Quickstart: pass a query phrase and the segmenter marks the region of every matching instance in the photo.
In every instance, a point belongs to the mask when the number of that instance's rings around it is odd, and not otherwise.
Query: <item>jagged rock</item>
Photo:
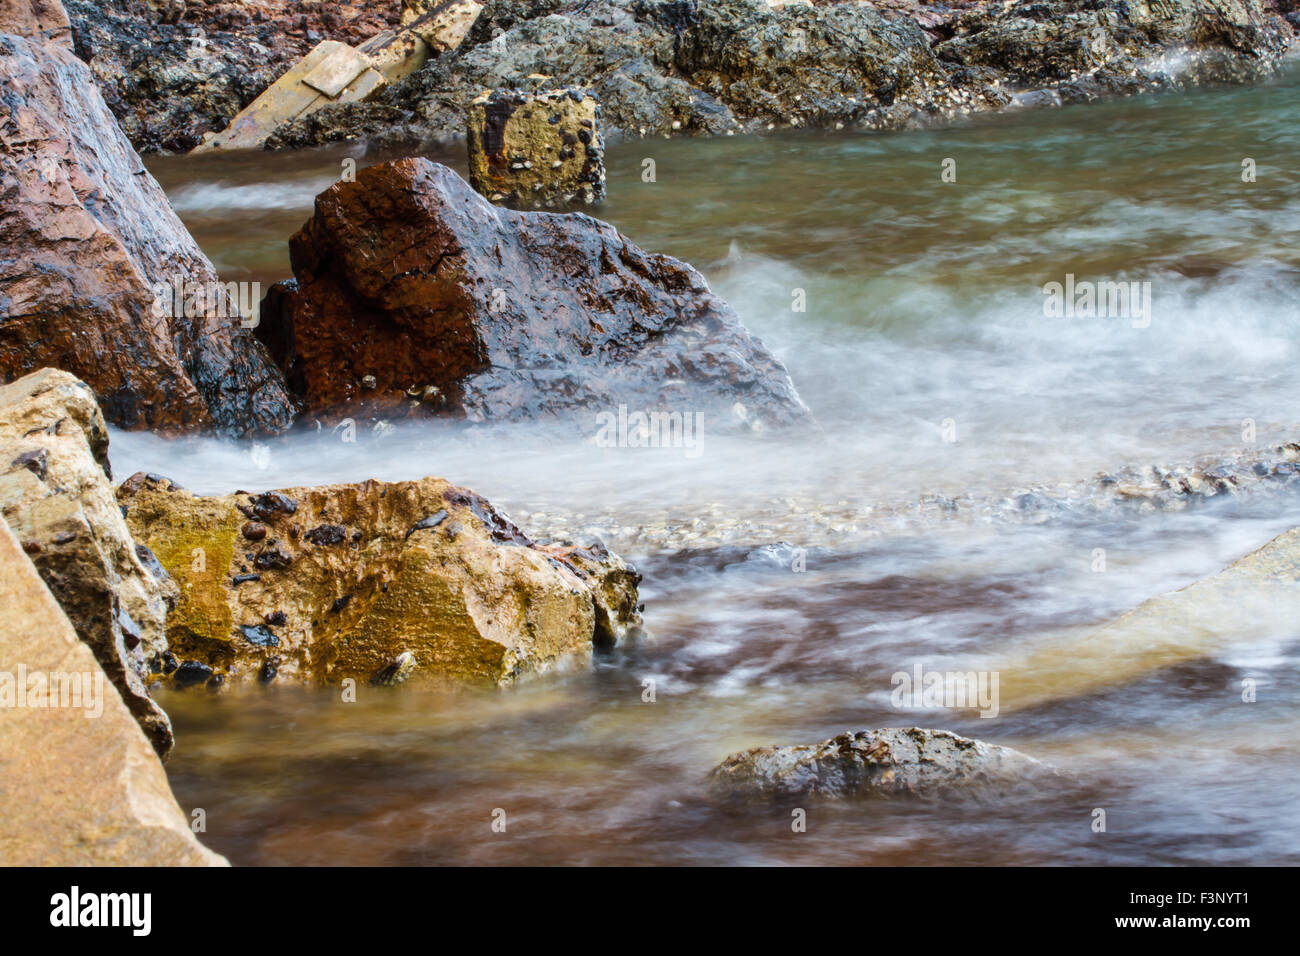
[[[1009,83],[1022,89],[1053,89],[1058,103],[1188,85],[1256,80],[1271,73],[1289,43],[1289,29],[1260,2],[1243,0],[1086,3],[1073,0],[1050,0],[1044,3],[984,6],[958,16],[950,26],[952,37],[934,48],[942,60],[968,67],[994,67],[1005,74]]]
[[[177,599],[176,585],[147,566],[153,556],[137,549],[119,509],[110,480],[107,455],[108,437],[104,419],[88,387],[67,373],[46,368],[0,388],[0,511],[81,637],[90,648],[161,756],[169,753],[174,738],[168,717],[149,695],[145,680],[167,651],[164,622],[167,607]]]
[[[165,608],[176,600],[176,587],[156,565],[152,555],[131,540],[113,496],[107,457],[107,429],[89,388],[68,374],[46,369],[0,389],[0,508],[86,641],[93,647],[147,732],[164,752],[172,740],[165,715],[148,699],[138,678],[167,651],[163,623]]]
[[[504,202],[512,206],[552,206],[577,202],[589,204],[604,199],[606,178],[599,126],[599,109],[595,99],[580,88],[536,94],[506,89],[483,94],[472,102],[467,120],[467,141],[469,157],[469,181],[476,190],[494,202]]]
[[[223,866],[227,861],[200,845],[173,795],[160,762],[112,686],[4,522],[0,520],[0,598],[5,612],[0,632],[0,808],[0,863],[6,866]],[[57,688],[57,706],[52,706],[51,689]]]
[[[491,0],[460,47],[366,104],[332,107],[282,128],[268,143],[279,148],[373,136],[385,144],[456,139],[470,103],[481,91],[536,76],[536,90],[581,85],[598,97],[608,137],[725,134],[781,127],[855,127],[873,129],[922,126],[1010,104],[1012,95],[1051,86],[1050,102],[1203,83],[1251,79],[1274,71],[1292,34],[1287,24],[1260,0],[1133,2],[1126,0],[1052,0],[1042,3],[913,2],[784,4],[776,8],[763,0]]]
[[[171,651],[190,668],[176,675],[177,684],[224,678],[226,685],[265,676],[269,664],[275,681],[337,685],[347,677],[359,684],[455,680],[498,685],[572,661],[590,660],[594,648],[613,645],[639,629],[636,571],[598,545],[586,549],[535,544],[480,496],[437,478],[288,489],[263,495],[194,496],[155,477],[135,474],[117,490],[136,538],[149,546],[180,585],[181,600],[166,622]],[[255,544],[240,531],[253,515],[266,524],[268,537]],[[273,550],[277,560],[259,564],[258,558]]]
[[[206,0],[200,3],[173,0],[155,5],[101,0],[66,0],[76,37],[76,53],[88,64],[108,104],[135,148],[145,153],[190,151],[209,133],[219,131],[292,65],[323,39],[358,45],[376,34],[396,28],[400,12],[397,2],[374,3],[369,0],[259,0],[255,5],[239,0]]]
[[[1015,750],[967,738],[943,730],[927,730],[913,727],[847,732],[815,745],[754,748],[728,757],[712,771],[711,782],[723,795],[737,797],[818,797],[837,798],[900,795],[933,796],[955,791],[984,792],[1017,787],[1051,768]]]
[[[5,92],[0,104],[0,128],[7,146],[0,155],[0,376],[5,382],[49,365],[74,373],[93,388],[107,419],[124,427],[169,430],[212,428],[227,434],[279,430],[290,422],[294,409],[280,375],[250,331],[241,326],[241,311],[117,126],[83,63],[72,54],[66,30],[30,36],[0,34],[0,76]],[[48,20],[58,8],[52,0],[34,0]],[[244,314],[257,305],[251,289],[244,296]],[[185,295],[170,295],[179,282]]]
[[[607,224],[583,215],[516,212],[492,206],[451,170],[423,159],[408,159],[362,169],[354,182],[339,182],[317,197],[315,215],[289,243],[296,282],[271,287],[258,331],[309,410],[330,418],[432,414],[462,416],[472,421],[571,417],[579,410],[657,409],[702,415],[708,428],[776,426],[811,422],[783,366],[742,327],[731,307],[710,292],[699,272],[673,258],[643,252]]]
[[[482,8],[473,0],[446,0],[413,19],[404,18],[401,31],[386,30],[355,47],[337,40],[324,40],[277,78],[266,90],[232,119],[227,129],[206,136],[194,152],[258,147],[283,123],[309,114],[329,104],[365,101],[391,82],[404,78],[425,64],[428,57],[456,47]]]

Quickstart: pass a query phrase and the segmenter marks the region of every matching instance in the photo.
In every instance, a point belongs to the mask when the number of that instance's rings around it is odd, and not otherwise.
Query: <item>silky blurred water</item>
[[[294,435],[259,446],[113,433],[114,473],[157,470],[200,492],[439,474],[487,494],[534,532],[605,538],[641,567],[649,639],[600,660],[592,673],[542,677],[503,693],[367,693],[350,705],[330,693],[271,686],[218,697],[199,692],[165,695],[180,741],[168,772],[183,807],[206,809],[206,842],[238,863],[1300,863],[1300,747],[1296,744],[1300,635],[1290,618],[1219,622],[1203,647],[1171,632],[1166,665],[1104,685],[1066,680],[1052,698],[983,718],[967,713],[895,710],[889,698],[894,671],[998,668],[1007,699],[1039,676],[1020,669],[1071,661],[1089,627],[1217,570],[1300,521],[1300,497],[1282,484],[1221,498],[1175,513],[1106,507],[1076,493],[1098,471],[1243,453],[1300,438],[1292,380],[1300,319],[1300,75],[1270,85],[983,118],[946,130],[879,135],[816,134],[625,143],[608,150],[610,199],[596,212],[643,247],[689,260],[784,362],[822,429],[814,436],[705,437],[696,458],[679,449],[606,448],[536,428],[399,427],[392,435]],[[939,726],[1024,750],[1071,773],[1068,787],[1005,799],[810,807],[808,832],[792,833],[789,808],[723,810],[703,787],[710,767],[744,746],[817,741],[845,729],[910,724]],[[149,164],[224,279],[272,282],[289,274],[286,241],[350,156],[361,166],[384,158],[357,150],[160,159]],[[1066,278],[1151,283],[1151,319],[1045,317],[1043,285]],[[1064,503],[1033,520],[1009,520],[984,504],[1055,487]],[[914,507],[936,495],[962,499],[955,518]],[[1107,810],[1107,833],[1092,832],[1093,809]],[[1242,702],[1244,679],[1256,681],[1256,702]],[[506,811],[506,833],[491,830],[495,809]],[[943,182],[944,159],[955,160],[956,182]],[[432,155],[464,172],[461,155]]]

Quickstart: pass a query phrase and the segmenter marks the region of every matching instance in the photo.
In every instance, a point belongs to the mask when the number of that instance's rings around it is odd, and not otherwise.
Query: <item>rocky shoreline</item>
[[[470,103],[484,91],[512,85],[534,91],[584,85],[601,101],[609,139],[687,135],[728,135],[784,128],[895,129],[947,123],[979,111],[1078,102],[1159,90],[1255,81],[1272,74],[1300,27],[1294,0],[1237,0],[1217,4],[1059,1],[1022,6],[967,0],[952,3],[882,2],[769,3],[764,0],[597,0],[491,0],[458,47],[435,56],[421,69],[364,102],[328,106],[278,129],[267,145],[277,149],[363,139],[384,147],[408,147],[462,139]],[[357,4],[322,14],[311,4],[278,1],[249,14],[237,3],[152,5],[120,0],[110,4],[70,3],[78,54],[87,62],[134,146],[143,152],[186,151],[220,129],[315,42],[335,38],[355,43],[395,24],[396,4]]]

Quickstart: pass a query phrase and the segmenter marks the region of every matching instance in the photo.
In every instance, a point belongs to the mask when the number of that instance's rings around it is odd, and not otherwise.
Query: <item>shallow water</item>
[[[1291,620],[1254,620],[1193,651],[1175,633],[1147,672],[1107,674],[1104,660],[1070,667],[1088,627],[1214,571],[1300,521],[1300,495],[1274,484],[1172,513],[1109,506],[1080,484],[1102,470],[1256,452],[1299,436],[1291,381],[1300,324],[1300,74],[1273,85],[991,117],[946,130],[879,135],[789,134],[761,138],[627,143],[608,150],[610,199],[598,212],[641,246],[690,260],[784,361],[824,432],[809,438],[704,436],[696,449],[603,448],[531,429],[407,426],[385,436],[296,435],[258,447],[113,434],[114,471],[158,470],[201,492],[439,473],[490,496],[532,532],[605,538],[642,568],[650,638],[600,661],[593,672],[544,676],[502,694],[363,693],[360,702],[272,685],[231,695],[166,694],[180,743],[168,770],[181,805],[206,809],[208,844],[238,863],[1300,863],[1300,746],[1296,742],[1300,638]],[[789,807],[726,811],[707,797],[706,772],[730,751],[763,744],[814,742],[846,729],[918,723],[1016,747],[1071,774],[1062,789],[987,800],[809,808],[808,833],[791,833]],[[302,154],[163,159],[150,164],[223,278],[271,282],[288,274],[286,242],[350,154],[362,165],[382,158],[333,149]],[[996,716],[891,707],[891,674],[923,668],[998,671],[1004,705]],[[1043,286],[1070,273],[1080,280],[1151,282],[1150,319],[1045,317]],[[996,506],[1032,488],[1055,495],[1058,506],[1017,520]],[[1093,808],[1107,809],[1108,832],[1092,833]],[[1244,678],[1257,681],[1257,702],[1241,702]],[[956,183],[941,181],[943,159],[956,159]],[[1254,159],[1257,182],[1242,182],[1242,159]],[[1052,693],[1024,699],[1050,672]],[[506,833],[492,832],[493,810],[506,811]],[[460,155],[432,156],[464,170]]]

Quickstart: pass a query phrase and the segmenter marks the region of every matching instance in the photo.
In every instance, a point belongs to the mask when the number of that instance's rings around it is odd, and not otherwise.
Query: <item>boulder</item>
[[[116,502],[107,459],[108,437],[105,421],[88,387],[67,373],[46,368],[0,388],[0,513],[82,639],[93,652],[129,710],[162,757],[168,754],[174,741],[169,718],[148,694],[146,675],[162,660],[167,649],[164,622],[168,606],[176,600],[177,590],[149,553],[132,539]]]
[[[124,481],[117,493],[135,537],[150,547],[180,586],[180,601],[167,621],[168,640],[176,659],[164,674],[174,686],[205,683],[215,687],[253,680],[338,685],[345,679],[388,685],[400,681],[505,685],[527,674],[590,660],[595,648],[613,646],[639,628],[636,571],[598,545],[587,549],[536,545],[482,497],[437,478],[393,483],[375,482],[198,498],[162,478],[141,474]]]
[[[314,217],[289,242],[295,282],[271,287],[258,331],[308,409],[326,419],[427,414],[459,416],[471,421],[552,419],[615,412],[622,403],[631,409],[699,414],[708,428],[763,428],[811,421],[783,366],[741,325],[731,307],[710,292],[701,274],[677,259],[643,252],[609,225],[584,215],[513,211],[494,207],[447,167],[414,157],[368,168],[318,195]]]
[[[198,843],[173,795],[163,769],[148,741],[26,555],[4,521],[0,521],[0,597],[6,610],[0,629],[0,784],[0,866],[223,866],[227,862]]]
[[[94,389],[107,419],[124,427],[175,431],[210,428],[226,434],[275,431],[287,426],[295,411],[278,371],[243,322],[261,297],[245,286],[237,298],[218,278],[119,129],[84,64],[73,55],[66,35],[45,31],[28,37],[0,32],[0,78],[6,91],[0,106],[0,127],[7,147],[0,154],[0,382],[50,365],[74,373]],[[58,6],[51,0],[39,0],[43,18]]]
[[[577,88],[534,94],[508,89],[489,92],[472,101],[466,123],[470,182],[474,189],[494,202],[503,202],[513,206],[547,206],[580,202],[590,205],[605,198],[604,150],[599,131],[599,110],[595,98]]]
[[[712,771],[711,782],[725,796],[772,798],[847,798],[879,796],[935,796],[951,792],[987,793],[1016,787],[1050,770],[1046,765],[1013,749],[985,743],[941,730],[929,730],[912,727],[845,732],[819,744],[755,748],[729,756]]]

